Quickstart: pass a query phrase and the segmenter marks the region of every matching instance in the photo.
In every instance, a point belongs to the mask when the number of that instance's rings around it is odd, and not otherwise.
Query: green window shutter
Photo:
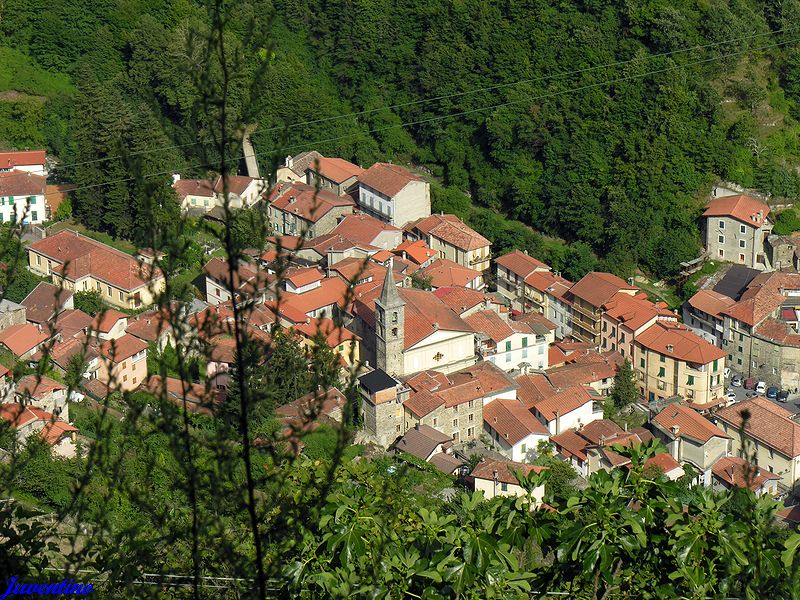
[[[665,375],[665,367],[660,367],[659,370],[658,377],[664,377]]]
[[[505,344],[505,348],[506,352],[511,351],[511,342],[509,341],[508,340]]]
[[[527,337],[523,337],[522,340],[522,347],[525,348],[528,346],[528,339]]]
[[[713,365],[713,370],[715,373],[718,369],[718,360],[714,360]]]
[[[688,375],[687,380],[687,385],[694,385],[695,379],[693,375]]]
[[[646,359],[642,358],[640,360],[640,366],[641,368],[645,368],[646,365],[645,360]]]

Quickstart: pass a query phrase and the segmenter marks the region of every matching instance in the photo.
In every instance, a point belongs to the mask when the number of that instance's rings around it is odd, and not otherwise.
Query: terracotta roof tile
[[[326,390],[320,390],[308,393],[293,401],[280,406],[275,409],[275,413],[280,416],[294,418],[306,421],[317,415],[324,415],[330,418],[337,412],[341,412],[347,403],[347,399],[341,391],[335,387],[331,387]]]
[[[490,246],[491,242],[471,228],[455,215],[450,214],[444,215],[433,214],[405,227],[416,230],[424,235],[435,237],[461,250],[470,251]]]
[[[490,310],[480,310],[464,318],[465,321],[475,332],[484,334],[490,338],[496,345],[512,336],[515,332],[509,324],[496,311]]]
[[[528,411],[520,401],[516,400],[497,399],[484,406],[483,413],[484,423],[499,434],[510,445],[516,444],[531,434],[549,436],[549,431],[543,424]]]
[[[282,295],[282,299],[285,304],[295,310],[306,314],[336,305],[343,306],[346,299],[348,284],[338,277],[328,277],[321,281],[320,286],[303,293],[294,293],[288,292]],[[330,309],[328,311],[330,315]]]
[[[254,180],[254,179],[246,176],[232,175],[228,175],[228,193],[241,196]],[[224,181],[222,177],[218,176],[214,184],[214,191],[219,194],[222,194],[224,190]]]
[[[60,309],[66,304],[73,294],[70,290],[45,282],[40,282],[20,303],[26,307],[26,319],[31,322],[36,323],[43,323],[47,321]]]
[[[658,306],[650,301],[643,295],[632,296],[621,292],[616,294],[603,305],[605,316],[625,326],[634,332],[661,315],[672,315],[671,312]]]
[[[128,316],[126,314],[114,309],[107,309],[97,314],[92,324],[92,329],[101,333],[109,333],[120,320],[127,320]]]
[[[622,356],[615,353],[607,356],[594,352],[592,354],[584,356],[580,360],[547,370],[545,375],[553,387],[558,390],[564,389],[578,385],[582,385],[599,382],[605,379],[610,379],[615,376],[619,367],[623,361]],[[600,360],[591,360],[592,356]]]
[[[60,313],[51,324],[54,332],[60,334],[63,339],[70,338],[82,332],[86,331],[92,326],[93,318],[89,315],[80,310],[74,309],[70,309]]]
[[[700,290],[688,300],[688,304],[692,307],[709,315],[714,317],[721,318],[721,313],[729,309],[735,304],[734,300],[723,294],[710,290]]]
[[[668,453],[662,452],[648,459],[644,465],[644,469],[652,468],[656,468],[662,473],[666,475],[677,469],[683,470],[680,464]]]
[[[340,184],[353,177],[358,177],[364,170],[364,169],[348,161],[341,158],[332,158],[321,156],[315,161],[313,161],[308,165],[308,169],[320,173],[323,177]]]
[[[295,324],[294,329],[309,339],[313,339],[319,334],[321,334],[329,347],[334,348],[347,341],[361,339],[345,327],[336,325],[334,321],[329,318],[310,319],[304,323]]]
[[[534,403],[531,408],[540,414],[549,422],[556,418],[556,413],[563,416],[583,406],[588,403],[596,401],[596,397],[589,392],[584,386],[575,386],[563,390]]]
[[[0,196],[29,196],[44,195],[46,188],[46,178],[40,175],[36,175],[28,172],[12,170],[7,172],[0,172]],[[32,209],[37,208],[33,205]]]
[[[437,253],[428,247],[424,240],[420,240],[412,241],[406,240],[391,251],[396,255],[406,257],[418,265],[422,265],[428,263]]]
[[[431,278],[431,284],[433,288],[458,286],[465,287],[472,284],[477,279],[481,277],[481,272],[463,266],[448,259],[437,259],[427,266],[421,269],[420,272]]]
[[[546,264],[528,255],[528,254],[516,249],[495,259],[495,263],[508,270],[520,277],[524,278],[537,270],[542,270],[549,271],[550,267]]]
[[[130,334],[126,334],[119,338],[114,340],[106,340],[100,347],[100,354],[116,363],[127,359],[148,348],[148,344],[142,340]]]
[[[484,458],[473,470],[471,474],[472,478],[494,481],[494,473],[497,472],[497,481],[510,484],[518,485],[518,480],[514,473],[517,472],[523,476],[527,476],[532,472],[540,473],[546,468],[517,462]]]
[[[44,166],[46,162],[46,152],[43,150],[31,150],[27,151],[16,151],[0,152],[0,169],[13,169],[20,166]]]
[[[541,292],[565,302],[569,302],[565,296],[573,285],[570,281],[549,271],[540,271],[529,274],[524,280],[525,284]]]
[[[375,163],[368,169],[363,172],[359,177],[359,182],[391,198],[401,191],[408,184],[415,181],[422,181],[424,180],[406,169],[397,165],[386,163]]]
[[[738,457],[722,457],[712,466],[712,472],[715,477],[729,486],[745,488],[746,487],[753,491],[757,490],[767,482],[771,480],[780,480],[779,476],[755,465],[749,463],[743,459]]]
[[[46,340],[50,337],[36,326],[28,323],[13,325],[0,333],[0,343],[4,344],[15,356],[22,356]]]
[[[185,199],[188,195],[206,198],[214,198],[215,194],[212,183],[207,179],[181,179],[173,183],[173,187],[181,199]]]
[[[528,375],[522,375],[516,378],[516,382],[519,386],[517,394],[519,398],[528,410],[537,403],[554,394],[556,392],[544,374],[530,374]]]
[[[296,289],[312,283],[320,281],[325,277],[321,270],[317,267],[306,267],[302,268],[288,268],[285,274],[285,279],[289,281]]]
[[[670,437],[674,437],[673,427],[678,427],[678,437],[685,436],[698,441],[704,444],[714,437],[729,439],[727,434],[703,416],[687,406],[675,403],[667,406],[653,418],[652,422]]]
[[[279,184],[275,187],[270,195],[270,205],[276,209],[292,214],[314,224],[336,207],[352,207],[356,204],[350,196],[339,196],[328,190],[322,189],[318,190],[313,186],[299,182],[295,182],[290,185],[284,184]]]
[[[620,278],[610,273],[598,272],[590,272],[570,288],[569,293],[570,295],[581,299],[596,307],[600,307],[621,290],[636,291],[639,289],[629,284]]]
[[[573,430],[568,430],[550,437],[550,442],[554,444],[561,455],[567,458],[576,457],[582,462],[586,461],[587,457],[586,449],[590,444],[588,441]]]
[[[55,444],[66,435],[78,431],[78,429],[72,425],[60,419],[56,419],[47,423],[40,432],[40,435],[45,442],[51,445]]]
[[[461,315],[465,312],[480,305],[499,304],[493,297],[480,291],[462,287],[442,287],[433,291],[433,294],[454,311],[456,314]]]
[[[635,343],[650,350],[677,360],[694,364],[704,365],[727,356],[726,352],[693,333],[682,324],[657,321],[643,332],[637,335]]]
[[[444,405],[444,400],[437,394],[424,389],[411,394],[407,400],[403,403],[404,407],[411,411],[415,415],[420,418],[425,417],[439,407]]]
[[[782,290],[800,290],[800,273],[771,272],[760,274],[751,280],[738,302],[722,312],[728,316],[752,326],[758,324],[777,310],[785,300]]]
[[[335,235],[339,235],[351,241],[371,245],[375,243],[380,234],[387,232],[395,233],[399,237],[401,234],[401,230],[387,223],[385,223],[371,216],[363,214],[345,215],[339,223],[330,233]]]
[[[715,417],[738,429],[742,426],[743,420],[742,415],[743,411],[749,411],[750,415],[745,428],[746,433],[768,446],[791,458],[800,456],[800,425],[791,419],[792,413],[776,405],[769,400],[761,397],[755,397],[737,403],[729,407],[718,410]]]
[[[752,197],[744,195],[733,195],[713,199],[709,202],[703,215],[705,217],[717,217],[722,216],[731,217],[751,227],[759,228],[770,213],[770,207],[766,204]]]
[[[625,433],[625,430],[609,419],[601,419],[587,424],[579,431],[580,435],[588,440],[592,444],[598,445],[605,439],[616,437]]]
[[[26,375],[17,382],[15,395],[26,398],[41,399],[46,395],[58,390],[65,390],[66,386],[46,376],[37,377],[36,375]]]

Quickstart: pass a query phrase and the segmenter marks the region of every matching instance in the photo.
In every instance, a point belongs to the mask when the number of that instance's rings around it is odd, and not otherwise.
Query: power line
[[[790,40],[725,54],[679,65],[652,70],[637,74],[621,77],[526,98],[468,110],[372,129],[365,132],[357,132],[301,144],[276,148],[271,150],[254,153],[254,157],[270,154],[274,152],[291,150],[326,144],[344,139],[386,131],[394,129],[435,122],[476,113],[559,96],[570,93],[579,92],[604,86],[677,70],[755,51],[763,50],[800,42],[800,37]],[[127,177],[73,188],[71,191],[94,188],[117,183],[123,183],[137,180],[139,177]],[[173,174],[174,169],[141,175],[143,179]],[[226,160],[225,163],[238,162],[245,156],[238,156]],[[213,168],[213,165],[195,164],[189,168]],[[62,192],[48,192],[45,196],[58,194]]]
[[[424,104],[437,101],[521,85],[525,83],[532,83],[554,79],[559,79],[607,68],[616,67],[638,62],[651,60],[699,50],[711,48],[757,38],[791,32],[800,29],[800,25],[757,34],[753,34],[706,44],[682,48],[666,52],[628,59],[585,68],[532,78],[524,79],[513,82],[497,84],[423,99],[317,119],[297,122],[285,127],[287,129],[365,115],[382,111]],[[142,150],[129,153],[127,156],[136,156],[144,154],[151,154],[161,151],[184,148],[212,143],[196,141],[183,144],[165,146],[154,149]],[[84,165],[99,163],[121,157],[121,155],[107,157],[57,165],[52,168],[51,172]],[[257,130],[251,136],[260,135],[284,129],[283,125]]]

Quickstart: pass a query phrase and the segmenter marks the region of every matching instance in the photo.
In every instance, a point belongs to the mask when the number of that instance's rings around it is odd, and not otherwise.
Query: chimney
[[[290,205],[294,203],[296,201],[296,197],[295,196],[291,196],[290,195],[288,204]]]
[[[671,344],[667,344],[667,352],[671,352],[670,353],[674,351],[674,346]]]
[[[173,184],[181,180],[181,175],[178,173],[173,173],[172,176]]]
[[[293,157],[289,155],[287,155],[285,159],[285,165],[287,168],[291,168],[293,165]]]
[[[439,327],[439,323],[437,322],[435,322],[431,325],[433,325],[433,329],[434,331],[438,331]]]
[[[560,432],[560,415],[559,411],[556,411],[555,415],[556,427],[556,434],[557,436]]]

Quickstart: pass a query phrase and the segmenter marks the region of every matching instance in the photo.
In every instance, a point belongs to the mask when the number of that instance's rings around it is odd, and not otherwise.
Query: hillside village
[[[542,468],[531,464],[546,447],[583,477],[631,464],[618,448],[659,439],[667,449],[649,462],[671,479],[685,478],[715,489],[746,485],[760,494],[788,498],[800,479],[800,428],[794,403],[800,383],[800,247],[796,238],[773,235],[770,206],[746,194],[712,197],[702,217],[706,259],[731,263],[704,281],[678,313],[637,286],[610,273],[590,272],[574,283],[524,251],[493,255],[491,242],[454,215],[431,213],[430,183],[402,166],[379,162],[367,168],[309,151],[284,161],[274,186],[247,176],[231,176],[226,191],[220,180],[172,178],[177,201],[188,216],[220,220],[229,208],[261,207],[269,219],[272,236],[229,278],[229,265],[221,257],[209,257],[197,282],[197,298],[179,307],[190,327],[178,337],[156,302],[166,283],[154,252],[142,251],[132,256],[71,229],[47,234],[25,245],[27,270],[46,279],[18,304],[5,299],[0,306],[0,348],[33,367],[46,358],[59,378],[29,375],[15,380],[10,368],[3,368],[1,417],[14,426],[19,441],[38,434],[61,456],[74,456],[79,430],[70,422],[69,403],[86,398],[102,401],[112,390],[165,389],[170,398],[211,415],[226,397],[235,354],[233,301],[249,306],[248,335],[267,342],[280,329],[306,347],[324,342],[336,356],[342,376],[358,379],[356,398],[337,388],[309,394],[275,410],[287,424],[304,418],[318,403],[322,422],[342,422],[344,405],[353,402],[361,419],[356,441],[386,451],[408,453],[448,474],[465,475],[487,496],[523,493],[514,475]],[[0,152],[0,219],[36,227],[52,219],[55,210],[48,202],[45,152]],[[174,344],[179,338],[187,350],[207,348],[210,357],[200,378],[185,391],[179,380],[148,373],[147,354]],[[107,308],[94,317],[74,307],[75,293],[96,290]],[[627,377],[638,393],[635,402],[612,408],[613,389]],[[81,355],[81,386],[69,396],[63,379]],[[747,463],[743,440],[756,449],[754,466]],[[750,413],[742,436],[738,435],[744,411]]]

